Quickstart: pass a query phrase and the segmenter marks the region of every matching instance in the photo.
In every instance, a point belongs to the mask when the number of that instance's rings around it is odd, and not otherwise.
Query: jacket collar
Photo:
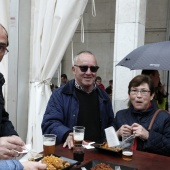
[[[155,103],[156,102],[151,101],[151,105],[150,106],[147,110],[143,111],[136,111],[133,106],[132,103],[130,107],[132,113],[137,114],[148,114],[152,112],[155,112],[158,108]]]
[[[69,95],[75,95],[75,80],[73,80],[75,79],[71,80],[68,82],[62,87],[60,88],[64,88],[62,90],[62,93]],[[105,95],[101,92],[104,90],[100,89],[100,87],[96,86],[96,89],[99,95],[99,97],[103,98],[101,99],[105,101],[110,100],[109,97],[107,99],[106,96],[103,96]]]

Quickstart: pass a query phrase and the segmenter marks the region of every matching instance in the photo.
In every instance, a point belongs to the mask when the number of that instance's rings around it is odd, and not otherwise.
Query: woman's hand
[[[120,137],[124,135],[131,135],[132,131],[132,127],[126,124],[124,125],[122,125],[117,132],[117,136]]]
[[[149,132],[142,126],[136,123],[134,123],[134,125],[133,123],[131,127],[132,127],[133,134],[135,134],[135,136],[140,138],[144,140],[147,140],[149,136]]]

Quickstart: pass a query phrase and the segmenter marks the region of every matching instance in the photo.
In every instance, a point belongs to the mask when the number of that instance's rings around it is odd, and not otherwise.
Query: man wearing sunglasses
[[[96,58],[91,52],[87,51],[83,51],[78,54],[74,59],[74,63],[72,67],[72,71],[74,75],[74,79],[69,81],[66,85],[59,88],[54,91],[48,103],[44,116],[42,124],[42,130],[43,134],[47,133],[56,134],[57,136],[57,143],[64,143],[63,147],[69,146],[68,147],[70,150],[73,146],[73,136],[72,134],[73,130],[73,126],[85,126],[85,133],[84,140],[88,141],[92,141],[101,142],[105,139],[104,129],[110,126],[113,126],[114,116],[111,102],[106,92],[99,87],[95,85],[95,80],[97,72],[99,68]],[[83,140],[84,144],[87,143]]]

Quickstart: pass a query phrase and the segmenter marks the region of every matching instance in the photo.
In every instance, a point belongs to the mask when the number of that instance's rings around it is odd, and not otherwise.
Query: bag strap
[[[154,114],[149,125],[148,130],[149,131],[150,131],[154,122],[156,117],[158,114],[162,109],[158,109]]]

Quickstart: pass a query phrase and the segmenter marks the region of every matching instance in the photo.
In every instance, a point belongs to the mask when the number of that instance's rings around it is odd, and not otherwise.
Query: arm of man
[[[72,132],[72,128],[74,125],[76,121],[76,119],[74,115],[75,109],[73,112],[72,102],[69,96],[69,100],[68,97],[62,94],[61,93],[61,88],[56,89],[51,96],[47,106],[46,111],[43,118],[42,125],[41,124],[43,134],[47,133],[56,134],[57,136],[57,144],[65,142],[65,141],[63,141],[64,136],[66,141],[67,138],[68,137],[64,135],[70,133],[68,132]]]
[[[16,132],[12,123],[9,119],[9,115],[5,110],[5,109],[1,104],[0,109],[2,112],[1,111],[2,116],[0,126],[1,130],[0,128],[0,136],[9,136],[14,135],[18,136],[18,133]]]
[[[47,166],[46,164],[42,164],[41,162],[32,162],[30,161],[20,162],[17,160],[1,160],[0,163],[0,170],[6,170],[4,169],[13,170],[45,170]]]

